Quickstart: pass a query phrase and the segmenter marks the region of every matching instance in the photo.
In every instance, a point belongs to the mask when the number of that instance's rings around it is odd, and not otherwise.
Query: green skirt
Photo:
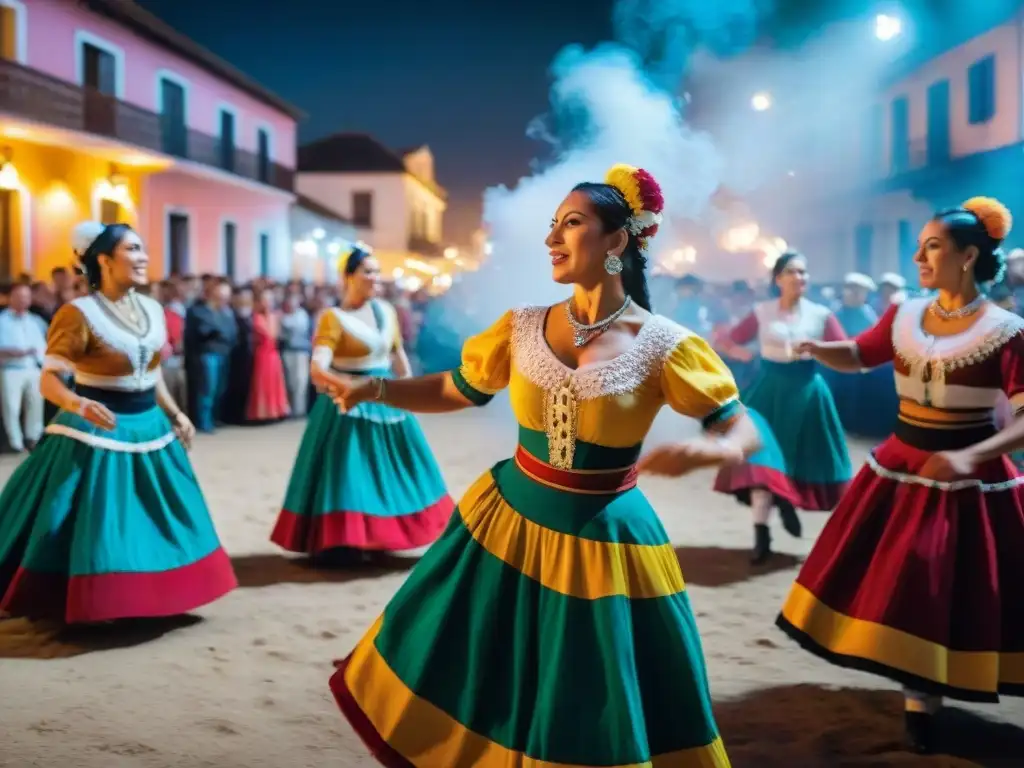
[[[116,413],[117,425],[109,432],[92,425],[79,415],[62,411],[48,426],[44,438],[30,456],[15,470],[0,496],[0,610],[13,615],[56,619],[71,623],[92,623],[124,618],[180,615],[217,599],[237,586],[232,566],[219,541],[187,455],[163,412],[155,406],[133,413]]]
[[[723,768],[730,765],[714,720],[699,636],[675,552],[651,506],[637,488],[585,494],[569,484],[595,482],[596,473],[555,470],[521,448],[515,459],[498,463],[466,492],[444,534],[426,554],[375,624],[331,678],[331,687],[344,714],[382,764],[396,768],[510,768],[514,766],[657,766]],[[598,446],[578,446],[578,452],[593,455]]]

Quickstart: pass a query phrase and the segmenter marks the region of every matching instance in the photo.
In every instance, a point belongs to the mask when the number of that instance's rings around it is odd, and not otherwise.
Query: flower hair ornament
[[[647,251],[649,239],[656,234],[661,223],[664,200],[660,187],[651,174],[642,169],[624,164],[616,164],[606,174],[605,183],[617,189],[624,197],[632,213],[626,224],[627,231],[638,238],[638,245],[641,251]]]
[[[355,271],[360,263],[373,253],[372,248],[364,242],[358,241],[343,249],[339,254],[337,266],[338,275],[345,276]],[[349,263],[355,256],[355,262],[349,270]]]
[[[1003,242],[1012,229],[1013,219],[1012,215],[1008,208],[999,201],[990,197],[974,197],[962,203],[961,208],[973,214],[991,239],[999,243]],[[1007,255],[1001,247],[997,247],[992,251],[998,265],[995,275],[990,282],[994,284],[1001,283],[1005,276],[1008,264]]]

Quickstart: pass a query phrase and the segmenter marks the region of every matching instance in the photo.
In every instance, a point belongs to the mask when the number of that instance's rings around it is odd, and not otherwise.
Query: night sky
[[[528,171],[528,163],[544,149],[524,135],[529,120],[547,110],[548,65],[564,45],[576,42],[589,46],[611,37],[611,0],[521,0],[498,3],[485,0],[312,0],[247,0],[243,4],[216,0],[138,0],[141,5],[310,114],[300,126],[301,142],[343,130],[369,132],[392,148],[428,143],[435,155],[439,181],[451,192],[445,237],[462,241],[479,222],[480,196],[485,187],[499,183],[511,184]],[[801,38],[832,17],[864,9],[868,2],[847,0],[748,0],[758,6],[771,1],[779,12],[765,28],[787,43]],[[954,0],[908,0],[911,5],[946,5]]]

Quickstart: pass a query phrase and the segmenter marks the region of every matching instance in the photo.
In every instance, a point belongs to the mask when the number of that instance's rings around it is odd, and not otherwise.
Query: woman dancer
[[[768,524],[772,507],[778,506],[784,528],[793,536],[801,536],[802,527],[795,508],[819,511],[832,510],[853,474],[844,434],[830,391],[813,360],[793,352],[800,341],[811,339],[838,340],[846,337],[831,310],[804,298],[807,285],[807,265],[803,256],[792,251],[781,255],[772,268],[775,299],[759,303],[749,315],[731,330],[723,343],[726,353],[743,359],[751,354],[741,346],[757,338],[762,359],[759,375],[743,398],[761,435],[763,448],[742,464],[722,467],[716,479],[714,490],[735,496],[741,503],[752,506],[755,540],[751,562],[761,564],[771,556],[771,536]]]
[[[185,451],[196,430],[169,394],[160,373],[160,356],[167,339],[162,306],[135,290],[147,282],[148,257],[139,236],[126,224],[85,224],[76,227],[74,240],[92,293],[62,306],[51,323],[41,388],[44,396],[62,409],[46,429],[46,436],[34,453],[15,470],[0,497],[0,612],[79,623],[182,614],[217,599],[237,585],[230,561],[221,547]],[[59,377],[62,372],[74,373],[75,389],[72,393]]]
[[[308,554],[320,561],[337,564],[366,560],[370,552],[410,550],[434,542],[448,522],[454,505],[422,431],[413,417],[380,403],[366,403],[342,415],[328,395],[320,395],[311,413],[271,540],[286,550]],[[356,247],[340,262],[342,306],[325,310],[318,323],[310,376],[320,389],[337,380],[333,372],[352,372],[385,378],[410,375],[394,308],[376,297],[380,287],[378,263],[367,247]]]
[[[999,694],[1024,696],[1024,494],[1018,474],[1004,455],[1024,444],[1024,320],[992,304],[979,293],[978,284],[996,279],[1005,266],[999,246],[1011,227],[1009,212],[993,199],[974,198],[959,208],[940,212],[922,229],[916,259],[923,288],[939,290],[937,298],[917,298],[889,308],[876,326],[853,341],[801,344],[799,349],[835,369],[848,370],[895,361],[900,410],[895,433],[873,451],[819,537],[782,610],[777,625],[808,650],[835,664],[873,672],[906,685],[906,725],[910,742],[921,753],[935,748],[931,717],[945,696],[970,701],[997,701]],[[1017,416],[1010,425],[997,432],[992,413],[1002,393],[1008,396]]]
[[[278,349],[279,321],[273,310],[273,296],[269,290],[264,289],[255,294],[252,321],[253,347],[252,373],[245,420],[249,423],[263,423],[284,419],[290,414],[290,408],[281,355]]]
[[[848,433],[877,437],[883,437],[889,435],[896,413],[892,412],[892,420],[886,423],[876,415],[875,403],[869,394],[870,373],[844,373],[827,369],[823,374],[832,394],[843,426]],[[847,337],[853,337],[874,326],[878,319],[877,312],[867,303],[869,296],[878,289],[873,280],[867,275],[860,273],[847,273],[842,289],[842,305],[834,314]],[[878,434],[874,425],[880,422],[885,424],[882,432]],[[886,381],[886,396],[892,384]]]
[[[677,475],[694,468],[738,460],[756,444],[756,431],[740,410],[735,385],[724,364],[702,339],[665,318],[650,314],[643,253],[660,220],[662,196],[652,177],[642,170],[616,165],[603,184],[579,184],[560,205],[547,238],[556,282],[574,287],[570,301],[507,312],[491,328],[466,341],[459,370],[395,382],[376,379],[340,382],[339,401],[348,409],[374,402],[422,412],[445,412],[483,404],[507,386],[520,430],[515,459],[501,461],[470,486],[443,537],[429,551],[378,620],[330,681],[342,711],[384,765],[394,768],[546,765],[724,767],[729,763],[713,718],[699,638],[675,554],[656,515],[635,484],[638,470]],[[637,464],[641,444],[659,408],[666,403],[721,434],[657,450]]]

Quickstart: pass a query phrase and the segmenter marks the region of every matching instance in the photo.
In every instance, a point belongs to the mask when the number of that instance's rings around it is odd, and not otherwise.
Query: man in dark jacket
[[[232,290],[225,281],[209,282],[204,297],[187,310],[185,323],[184,340],[187,389],[189,396],[189,413],[199,431],[209,433],[220,423],[227,380],[229,354],[236,343],[237,327],[234,315],[229,305]]]

